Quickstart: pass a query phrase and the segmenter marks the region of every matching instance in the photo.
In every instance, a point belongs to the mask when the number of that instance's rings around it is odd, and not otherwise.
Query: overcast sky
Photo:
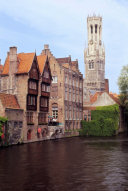
[[[87,44],[87,16],[95,14],[103,17],[103,25],[102,40],[105,44],[106,62],[106,78],[109,78],[110,91],[118,93],[117,79],[120,74],[120,71],[123,65],[128,65],[128,0],[0,0],[0,57],[3,65],[10,46],[18,46],[18,52],[33,52],[36,50],[36,54],[40,54],[45,44],[49,44],[51,50],[54,56],[58,58],[67,56],[71,54],[72,60],[78,59],[80,71],[84,74],[85,67],[84,66],[84,52],[85,44]]]

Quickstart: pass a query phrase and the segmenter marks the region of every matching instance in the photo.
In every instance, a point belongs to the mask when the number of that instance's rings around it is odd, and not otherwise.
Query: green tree
[[[128,65],[125,66],[124,65],[121,71],[121,73],[118,79],[118,83],[120,94],[119,98],[120,100],[121,111],[120,115],[121,113],[121,117],[123,120],[123,126],[125,126],[125,123],[128,127]]]
[[[126,96],[128,93],[128,65],[125,66],[124,65],[121,71],[121,73],[118,79],[118,83],[119,89],[121,94],[125,94]]]

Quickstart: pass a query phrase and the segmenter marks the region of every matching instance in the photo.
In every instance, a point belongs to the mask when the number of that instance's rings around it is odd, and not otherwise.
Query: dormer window
[[[37,89],[37,83],[34,81],[29,81],[29,88],[35,90]]]
[[[44,78],[49,78],[49,72],[48,71],[44,71]]]
[[[42,91],[46,92],[50,92],[50,85],[43,83],[42,84],[42,88],[41,86],[42,90]]]

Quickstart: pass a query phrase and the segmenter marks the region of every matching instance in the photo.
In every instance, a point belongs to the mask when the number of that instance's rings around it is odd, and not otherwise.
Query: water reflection
[[[14,146],[7,149],[0,149],[0,191],[13,191],[11,190],[22,191],[26,190],[35,191],[75,191],[98,191],[102,190],[107,191],[124,191],[125,188],[128,188],[128,138],[113,138],[115,139],[108,138],[104,139],[92,138],[80,138],[79,137],[75,138],[64,139],[53,141],[49,141],[18,146]]]

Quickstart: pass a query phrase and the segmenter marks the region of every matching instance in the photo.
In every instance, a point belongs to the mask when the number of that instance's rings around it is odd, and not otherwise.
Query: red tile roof
[[[35,53],[21,53],[17,55],[18,67],[17,74],[26,73],[28,73],[31,67],[34,57]],[[4,66],[4,68],[2,74],[3,75],[8,75],[9,73],[9,55],[6,59]]]
[[[3,65],[0,65],[0,73],[2,73],[3,69]]]
[[[34,60],[35,53],[19,53],[17,56],[18,65],[18,69],[16,74],[28,73],[30,71],[32,63],[33,63],[33,58]],[[44,72],[43,71],[46,60],[46,55],[39,55],[41,56],[37,56],[37,59],[39,67],[40,73]],[[3,70],[2,75],[8,75],[9,73],[9,55],[6,59]]]
[[[3,107],[7,108],[20,109],[20,107],[18,103],[17,99],[15,95],[8,94],[0,93],[0,99],[3,106]]]
[[[42,74],[46,61],[47,57],[46,55],[39,55],[41,56],[37,56],[37,59],[39,67],[40,73]]]
[[[109,92],[109,95],[116,103],[120,105],[119,96],[116,94],[111,92],[110,94]]]
[[[97,101],[98,97],[104,92],[97,92],[92,96],[90,96],[90,100],[91,104],[92,104]]]
[[[17,74],[22,73],[28,73],[30,71],[32,63],[33,63],[33,58],[34,60],[35,53],[20,53],[19,55],[18,53],[18,58],[19,64]]]

